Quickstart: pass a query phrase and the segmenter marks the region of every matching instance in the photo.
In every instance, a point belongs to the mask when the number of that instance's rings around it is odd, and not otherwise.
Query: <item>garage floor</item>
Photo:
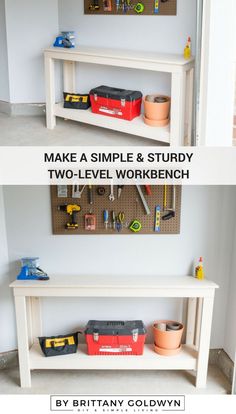
[[[117,132],[103,128],[99,128],[84,124],[71,121],[65,121],[59,118],[57,120],[57,127],[53,130],[48,130],[45,126],[45,117],[37,116],[10,116],[0,113],[0,146],[56,146],[54,145],[63,146],[67,145],[70,146],[156,146],[161,144],[155,141]]]
[[[0,370],[0,394],[67,394],[87,394],[93,392],[97,394],[167,394],[230,394],[230,385],[226,378],[216,366],[211,365],[209,369],[207,389],[195,389],[194,382],[194,377],[191,372],[177,371],[129,371],[125,372],[105,371],[56,371],[34,371],[32,375],[32,388],[28,389],[21,389],[19,386],[19,372],[17,368],[13,368],[5,370]]]

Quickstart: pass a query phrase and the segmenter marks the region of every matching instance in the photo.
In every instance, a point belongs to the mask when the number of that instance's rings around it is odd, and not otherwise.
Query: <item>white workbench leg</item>
[[[63,69],[64,87],[64,92],[72,93],[76,93],[76,75],[75,77],[76,66],[75,62],[71,61],[64,61],[63,65]]]
[[[170,146],[184,146],[185,128],[185,113],[186,91],[186,72],[182,72],[178,73],[172,73],[171,100],[171,113],[170,136]]]
[[[32,297],[31,300],[32,321],[32,331],[33,343],[38,343],[38,337],[41,336],[42,336],[42,324],[41,309],[41,305],[40,298],[38,297]]]
[[[27,317],[28,335],[28,341],[29,349],[33,344],[33,329],[32,312],[32,301],[31,303],[32,298],[30,297],[26,297],[26,307]]]
[[[54,113],[55,97],[55,72],[54,61],[52,58],[45,56],[45,72],[46,102],[46,119],[47,127],[48,129],[52,129],[55,127],[56,123],[56,118]]]
[[[193,100],[194,80],[194,70],[192,67],[187,73],[187,86],[186,113],[186,121],[187,131],[185,143],[186,146],[191,146],[192,144],[192,135],[193,115]]]
[[[203,302],[203,298],[198,298],[197,301],[197,309],[196,324],[195,337],[195,341],[194,341],[197,351],[199,348],[200,334],[201,326],[202,310]]]
[[[195,298],[189,298],[188,301],[187,315],[186,334],[186,344],[188,345],[192,345],[194,344],[195,334],[195,327],[196,317],[197,299]]]
[[[19,365],[20,371],[20,375],[21,387],[31,387],[30,361],[29,356],[28,330],[27,319],[26,298],[23,296],[15,296],[15,303],[16,319],[17,329],[18,349]]]
[[[196,387],[201,388],[205,388],[206,386],[208,367],[209,353],[210,341],[211,331],[212,317],[213,311],[214,297],[207,298],[203,298],[202,310],[201,323],[199,342],[198,357],[197,368]]]

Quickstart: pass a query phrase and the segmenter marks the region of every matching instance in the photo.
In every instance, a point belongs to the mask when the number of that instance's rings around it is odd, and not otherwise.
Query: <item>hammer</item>
[[[166,221],[171,219],[175,217],[176,203],[176,187],[174,184],[172,187],[172,202],[171,207],[166,209],[167,210],[167,214],[162,217],[162,220]]]

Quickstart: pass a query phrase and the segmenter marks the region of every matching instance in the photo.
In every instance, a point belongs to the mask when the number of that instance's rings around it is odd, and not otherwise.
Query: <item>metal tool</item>
[[[60,198],[67,198],[68,194],[67,185],[58,185],[57,188],[57,197]]]
[[[105,229],[107,230],[108,226],[109,216],[108,210],[104,210],[103,215]]]
[[[157,205],[155,209],[155,214],[154,231],[156,232],[160,232],[161,216],[161,209],[160,205]]]
[[[104,196],[106,191],[105,189],[106,188],[102,186],[98,186],[96,191],[99,196]]]
[[[124,187],[124,185],[118,185],[118,189],[117,194],[118,200],[120,198],[122,191]]]
[[[116,216],[114,211],[112,211],[112,225],[114,230],[116,230]]]
[[[86,186],[87,185],[82,186],[81,190],[79,185],[73,185],[72,188],[72,198],[81,198],[83,192]]]
[[[136,187],[138,191],[143,205],[147,215],[150,215],[151,211],[150,213],[150,209],[145,198],[140,186],[138,185],[136,185]]]
[[[166,211],[167,209],[167,185],[164,185],[164,189],[163,200],[163,211]]]
[[[109,199],[112,203],[115,199],[114,192],[114,187],[112,183],[110,186],[110,192]]]
[[[162,220],[167,221],[175,217],[176,211],[176,187],[174,184],[172,187],[172,201],[171,206],[172,207],[168,208],[166,206],[165,211],[167,211],[167,214],[162,217]],[[167,201],[166,202],[167,204]]]
[[[116,228],[119,233],[123,228],[124,226],[125,216],[124,212],[120,212],[118,215],[116,223]]]
[[[88,190],[88,202],[91,206],[93,203],[93,192],[92,185],[89,185]]]

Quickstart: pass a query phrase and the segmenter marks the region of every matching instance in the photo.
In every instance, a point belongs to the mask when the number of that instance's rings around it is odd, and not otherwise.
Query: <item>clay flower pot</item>
[[[170,104],[171,100],[170,97],[162,95],[147,95],[144,99],[144,109],[145,115],[144,119],[148,124],[148,120],[152,121],[156,121],[158,125],[159,124],[163,122],[166,123],[168,119],[169,121],[170,111]]]
[[[163,321],[156,321],[153,325],[154,341],[157,348],[161,348],[165,350],[176,350],[180,349],[181,341],[184,328],[184,326],[180,323],[173,321],[165,320],[161,320]],[[164,323],[165,325],[166,323],[166,329],[168,330],[163,330]]]

